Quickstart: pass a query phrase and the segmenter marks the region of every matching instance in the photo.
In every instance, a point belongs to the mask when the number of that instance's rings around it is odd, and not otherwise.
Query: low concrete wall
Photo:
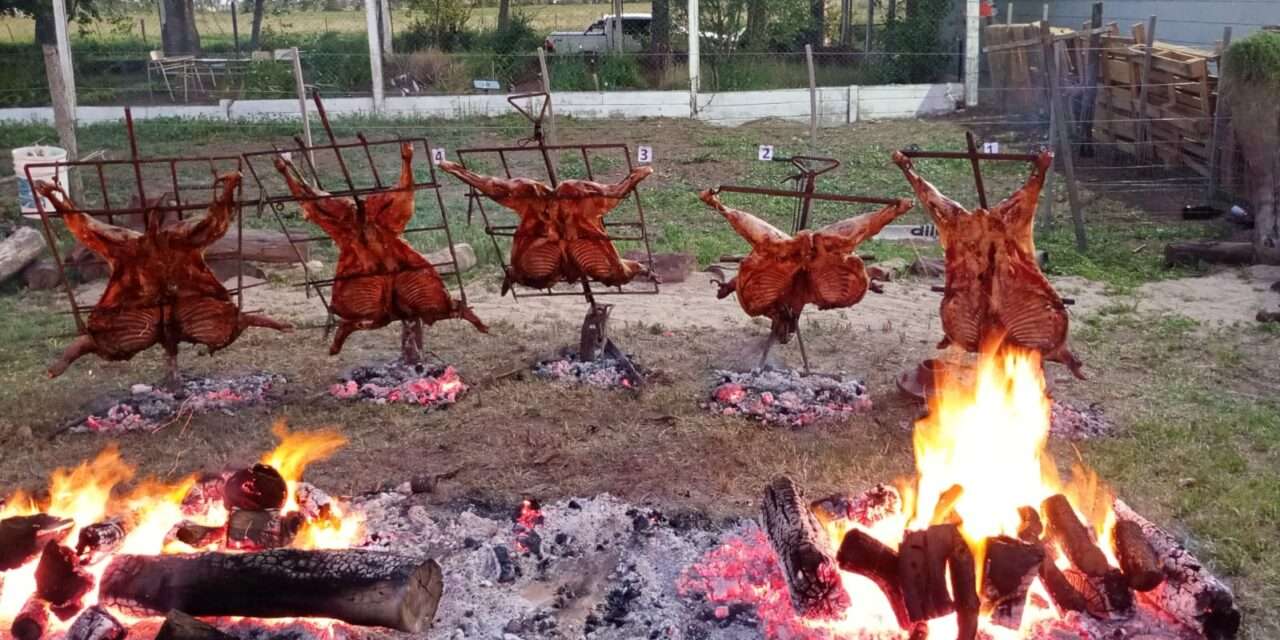
[[[695,114],[686,91],[559,92],[555,94],[555,114],[588,119],[627,118],[694,118],[725,127],[772,117],[807,122],[810,114],[810,97],[807,89],[704,93],[698,94]],[[963,98],[963,86],[953,84],[820,87],[818,98],[819,124],[825,127],[845,125],[863,119],[914,117],[950,113]],[[134,120],[167,118],[239,121],[244,120],[298,119],[297,99],[276,100],[224,100],[218,105],[166,105],[133,108]],[[452,119],[476,116],[497,116],[512,112],[504,94],[387,97],[382,114],[391,117],[426,117]],[[327,98],[324,105],[330,115],[373,115],[372,98]],[[0,122],[53,122],[51,107],[0,109]],[[81,106],[77,111],[81,124],[123,120],[124,107]]]

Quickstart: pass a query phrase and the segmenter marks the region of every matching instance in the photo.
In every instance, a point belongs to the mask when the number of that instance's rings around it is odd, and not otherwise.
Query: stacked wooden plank
[[[1004,112],[1031,112],[1047,109],[1047,89],[1040,22],[1022,24],[995,24],[984,27],[984,51],[987,55],[991,90],[995,93],[995,103]],[[1068,84],[1080,77],[1078,70],[1082,68],[1080,52],[1088,46],[1088,32],[1077,32],[1069,28],[1053,27],[1051,31],[1054,40],[1067,42],[1070,68],[1065,70]]]

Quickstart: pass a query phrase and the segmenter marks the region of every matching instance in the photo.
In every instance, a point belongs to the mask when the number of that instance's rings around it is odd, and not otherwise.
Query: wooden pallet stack
[[[1210,64],[1217,58],[1212,53],[1155,42],[1148,58],[1144,25],[1137,25],[1131,38],[1121,37],[1118,32],[1103,36],[1103,51],[1094,124],[1094,138],[1119,151],[1142,158],[1161,161],[1169,166],[1186,166],[1205,176],[1209,175],[1209,152],[1217,95],[1217,76],[1211,73]]]
[[[1030,113],[1047,110],[1047,84],[1043,59],[1044,50],[1040,22],[989,25],[984,28],[984,51],[987,55],[991,89],[996,95],[996,103],[1003,112]],[[1067,84],[1078,84],[1083,58],[1081,53],[1088,47],[1089,33],[1060,27],[1051,27],[1054,42],[1067,42],[1069,68],[1064,70]]]

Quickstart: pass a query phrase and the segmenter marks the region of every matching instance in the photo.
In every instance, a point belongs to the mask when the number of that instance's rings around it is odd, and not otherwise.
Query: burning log
[[[173,610],[167,614],[165,620],[154,640],[232,640],[232,636],[224,633],[212,626],[177,610]]]
[[[305,521],[305,517],[296,512],[283,515],[277,510],[254,511],[248,510],[232,510],[227,521],[226,532],[227,548],[245,551],[258,551],[281,548],[289,546]]]
[[[1164,576],[1160,569],[1160,563],[1152,546],[1145,536],[1140,525],[1133,521],[1123,520],[1116,522],[1112,535],[1112,545],[1121,569],[1128,581],[1130,587],[1136,591],[1145,592],[1153,590],[1164,581]]]
[[[64,519],[42,514],[10,517],[0,521],[0,571],[8,571],[19,567],[29,562],[42,552],[48,542],[53,541],[60,542],[68,536],[74,524],[73,520]]]
[[[1133,522],[1139,526],[1145,538],[1154,550],[1166,579],[1160,586],[1139,596],[1184,624],[1201,631],[1209,640],[1229,640],[1236,637],[1240,625],[1241,615],[1230,589],[1213,575],[1172,536],[1130,509],[1123,501],[1116,500],[1113,507],[1118,522]]]
[[[1060,493],[1045,499],[1041,506],[1047,521],[1046,535],[1048,539],[1056,541],[1071,562],[1074,567],[1093,577],[1105,577],[1111,568],[1106,557],[1102,551],[1094,542],[1091,532],[1080,520],[1067,498]]]
[[[899,626],[908,631],[912,626],[903,595],[898,566],[898,553],[868,534],[858,529],[852,529],[845,535],[837,555],[837,561],[840,569],[861,575],[873,581],[879,588],[891,605]]]
[[[242,554],[209,553],[150,556],[122,555],[115,557],[102,575],[99,594],[103,604],[137,617],[158,616],[176,609],[194,616],[237,616],[267,618],[294,617],[320,617],[336,619],[353,625],[378,626],[411,633],[424,633],[430,626],[444,587],[439,563],[395,554],[363,550],[336,550],[314,551],[279,549],[271,551]]]
[[[936,525],[925,530],[907,531],[899,548],[899,577],[909,618],[913,622],[924,621],[948,615],[956,609],[946,582],[946,563],[954,545],[952,535],[958,535],[954,525]]]
[[[1039,569],[1039,576],[1048,594],[1058,608],[1065,611],[1085,612],[1088,604],[1084,596],[1071,583],[1061,569],[1057,567],[1052,557],[1046,555]]]
[[[43,635],[49,624],[49,612],[47,603],[37,597],[30,597],[13,621],[10,631],[15,640],[39,640]]]
[[[125,530],[122,521],[113,519],[108,521],[88,525],[80,531],[75,549],[80,564],[85,565],[93,564],[111,554],[115,553],[123,544],[125,537]]]
[[[1125,618],[1133,614],[1133,596],[1122,573],[1118,570],[1112,569],[1107,575],[1100,577],[1090,575],[1077,569],[1069,569],[1063,572],[1067,581],[1084,600],[1086,612],[1096,618],[1104,620]]]
[[[1017,534],[1019,539],[1025,542],[1032,543],[1039,543],[1043,532],[1043,526],[1038,511],[1034,508],[1030,506],[1023,506],[1018,509],[1021,520]]]
[[[216,527],[202,525],[189,521],[181,521],[166,536],[198,549],[208,547],[223,541],[226,537],[226,526]]]
[[[956,527],[952,526],[949,535],[952,541],[952,550],[948,557],[951,587],[954,598],[957,617],[957,640],[974,640],[977,636],[980,608],[980,601],[976,590],[977,586],[975,560],[967,543]]]
[[[1043,546],[1038,543],[1031,543],[1005,536],[986,538],[986,554],[982,586],[982,595],[985,609],[989,611],[993,623],[1006,628],[1016,629],[1020,627],[1029,589],[1038,574],[1045,557]]]
[[[955,484],[941,494],[937,501],[930,521],[931,525],[946,524],[962,524],[962,519],[955,510],[955,506],[964,495],[963,485]]]
[[[78,617],[67,632],[66,640],[125,640],[128,632],[122,624],[102,607],[95,606],[87,609]]]
[[[846,520],[865,527],[871,527],[890,515],[897,514],[901,509],[901,497],[894,487],[884,484],[877,484],[861,494],[854,496],[839,494],[815,501],[809,507],[822,523]]]
[[[76,554],[73,550],[51,540],[46,546],[35,569],[36,595],[50,604],[51,611],[61,619],[66,621],[81,610],[83,597],[91,590],[94,584],[94,578],[81,568]]]
[[[842,585],[827,535],[822,529],[799,489],[790,478],[783,476],[773,481],[766,490],[762,507],[765,528],[772,546],[780,561],[795,610],[801,616],[829,618],[837,615],[849,606],[849,598]]]
[[[219,474],[210,473],[201,475],[187,492],[182,501],[182,509],[184,514],[190,516],[206,513],[212,505],[222,503],[226,480],[226,476]]]
[[[308,519],[327,518],[331,512],[333,501],[327,493],[310,483],[301,482],[296,485],[295,496],[300,512]]]
[[[284,507],[288,494],[287,483],[277,470],[266,464],[257,464],[250,468],[237,471],[227,478],[223,492],[223,502],[228,511],[241,510],[253,511],[278,510]]]

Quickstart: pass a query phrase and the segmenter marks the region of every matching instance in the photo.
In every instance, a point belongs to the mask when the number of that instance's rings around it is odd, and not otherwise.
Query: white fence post
[[[690,101],[691,117],[696,118],[698,113],[697,100],[700,87],[700,47],[699,4],[698,0],[688,0],[688,69],[690,85]]]
[[[965,103],[968,107],[978,106],[979,81],[980,69],[979,61],[980,49],[980,11],[979,0],[966,0],[966,28],[964,69]]]
[[[365,0],[366,23],[370,56],[372,95],[374,113],[380,113],[383,109],[384,92],[383,87],[382,54],[381,42],[379,35],[379,19],[378,0]]]

